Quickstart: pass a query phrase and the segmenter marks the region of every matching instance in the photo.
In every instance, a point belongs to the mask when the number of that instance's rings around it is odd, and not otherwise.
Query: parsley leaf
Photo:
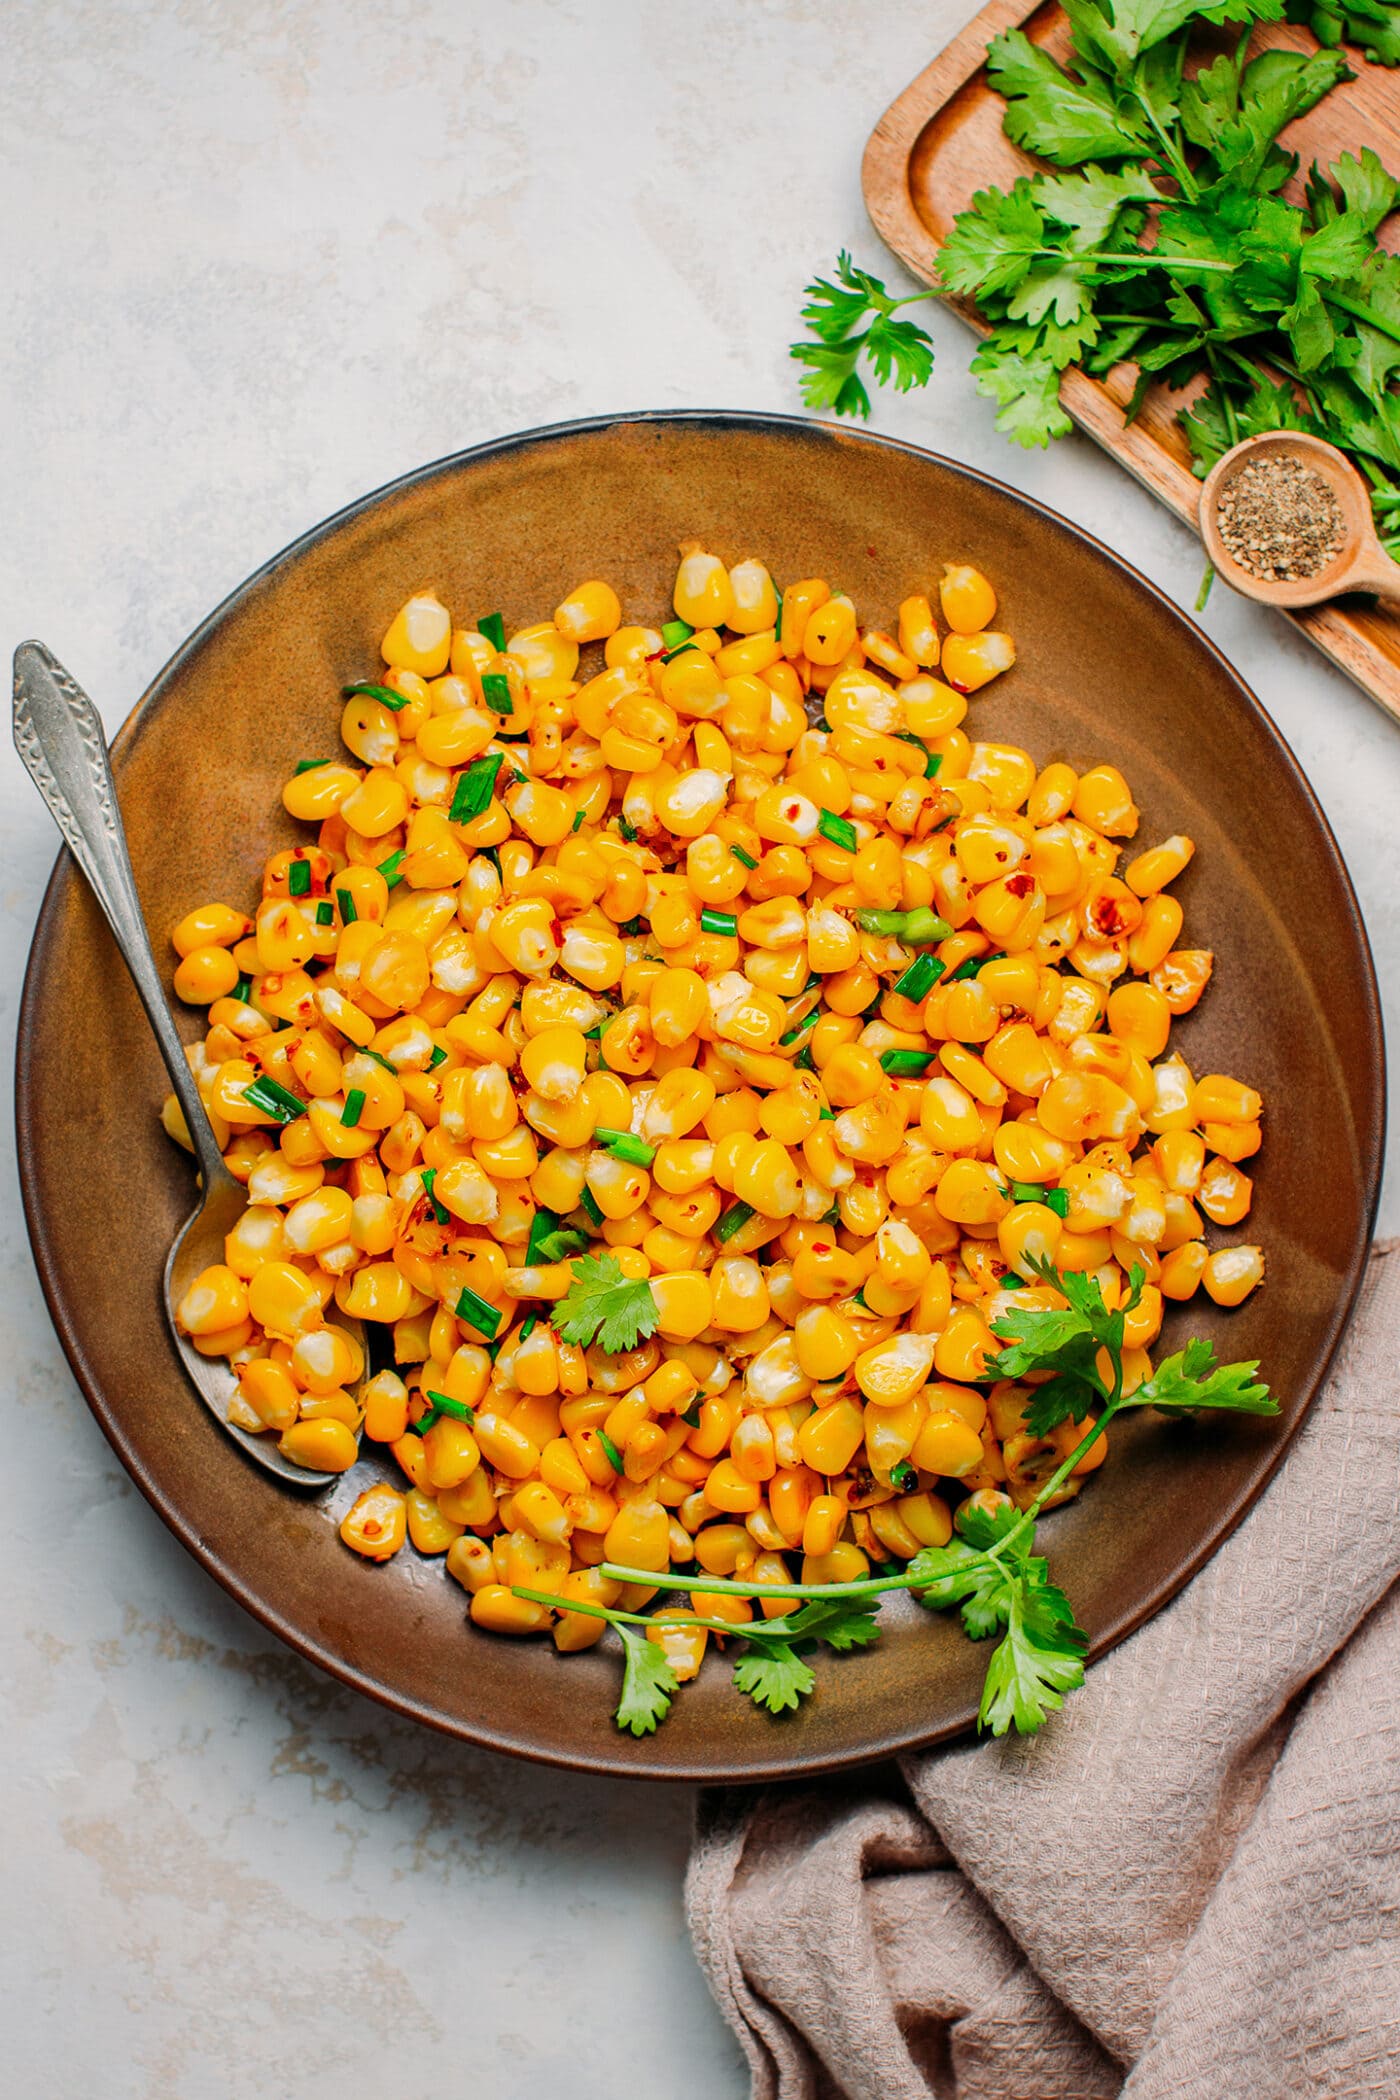
[[[628,1730],[637,1738],[653,1732],[669,1711],[672,1696],[679,1688],[679,1681],[661,1646],[635,1627],[614,1620],[623,1643],[625,1662],[622,1692],[615,1716],[618,1728]]]
[[[772,1640],[752,1649],[736,1662],[732,1678],[736,1687],[773,1715],[796,1709],[815,1687],[815,1675],[803,1658],[784,1640]]]
[[[645,1279],[626,1279],[615,1256],[610,1251],[586,1256],[573,1262],[574,1282],[566,1296],[552,1309],[551,1322],[564,1341],[587,1347],[596,1343],[608,1354],[624,1354],[655,1331],[660,1317],[651,1288]]]

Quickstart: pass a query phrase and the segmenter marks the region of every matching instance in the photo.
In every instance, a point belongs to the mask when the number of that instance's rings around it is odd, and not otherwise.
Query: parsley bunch
[[[1066,0],[1074,47],[1068,69],[1015,29],[989,45],[987,79],[1006,100],[1004,127],[1011,140],[1054,170],[983,192],[956,219],[937,261],[938,286],[900,300],[842,253],[834,278],[809,284],[803,315],[811,338],[793,346],[810,407],[865,416],[870,398],[857,367],[904,390],[928,380],[933,348],[925,331],[897,311],[943,292],[973,299],[991,330],[971,361],[978,388],[998,404],[997,427],[1022,446],[1043,445],[1071,428],[1059,399],[1059,375],[1072,363],[1098,376],[1129,360],[1139,375],[1125,414],[1131,422],[1154,379],[1178,390],[1204,374],[1208,387],[1182,421],[1200,475],[1239,438],[1278,428],[1311,429],[1351,454],[1371,480],[1381,535],[1400,553],[1400,262],[1377,247],[1376,230],[1400,197],[1400,186],[1369,149],[1311,170],[1301,207],[1277,195],[1298,162],[1277,145],[1278,132],[1353,74],[1336,51],[1246,53],[1249,22],[1280,18],[1285,0]],[[1385,64],[1400,64],[1400,7],[1383,0],[1286,0],[1330,45],[1348,35]],[[1245,23],[1237,43],[1190,73],[1185,65],[1193,29]]]
[[[651,1733],[665,1716],[679,1682],[659,1643],[648,1639],[648,1629],[698,1623],[743,1647],[733,1675],[736,1688],[775,1716],[795,1709],[817,1686],[807,1655],[819,1644],[843,1655],[878,1639],[878,1600],[889,1591],[910,1590],[927,1609],[959,1611],[964,1632],[975,1641],[999,1637],[989,1657],[977,1721],[994,1735],[1034,1733],[1083,1679],[1087,1639],[1065,1594],[1049,1577],[1047,1561],[1035,1552],[1037,1518],[1116,1414],[1145,1406],[1176,1415],[1207,1409],[1268,1416],[1279,1411],[1253,1361],[1217,1366],[1212,1343],[1197,1338],[1164,1360],[1144,1383],[1125,1391],[1125,1320],[1141,1298],[1144,1273],[1135,1267],[1123,1305],[1109,1311],[1096,1276],[1062,1272],[1028,1258],[1022,1264],[1062,1299],[1060,1307],[1015,1308],[992,1328],[1003,1345],[991,1375],[998,1380],[1048,1372],[1032,1393],[1024,1418],[1030,1434],[1044,1437],[1067,1421],[1087,1421],[1085,1432],[1023,1511],[1009,1501],[971,1497],[959,1508],[949,1545],[925,1549],[899,1571],[839,1584],[769,1584],[667,1573],[665,1590],[795,1600],[797,1608],[784,1617],[746,1623],[676,1616],[674,1606],[646,1614],[592,1605],[522,1586],[514,1594],[556,1608],[599,1618],[615,1627],[623,1643],[624,1677],[616,1723],[637,1735]],[[656,1572],[603,1562],[601,1573],[621,1582],[655,1586]]]

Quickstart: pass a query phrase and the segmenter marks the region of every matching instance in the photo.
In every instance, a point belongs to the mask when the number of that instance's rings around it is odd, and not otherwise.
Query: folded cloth
[[[1337,1364],[1271,1484],[1238,1529],[1173,1603],[1101,1661],[1036,1739],[964,1741],[836,1782],[702,1795],[688,1885],[690,1928],[713,1993],[747,2054],[758,2100],[1299,2100],[1299,2096],[1400,2095],[1400,1584],[1400,1308],[1400,1242],[1376,1248]]]

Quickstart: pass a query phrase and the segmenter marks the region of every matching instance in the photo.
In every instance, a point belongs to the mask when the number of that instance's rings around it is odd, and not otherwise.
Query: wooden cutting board
[[[863,190],[871,219],[884,240],[915,275],[932,284],[935,259],[956,215],[987,186],[1004,188],[1041,166],[1009,141],[1000,126],[1005,103],[988,84],[984,64],[987,46],[1001,31],[1018,26],[1062,63],[1070,53],[1070,25],[1057,0],[992,0],[891,105],[872,132],[863,159]],[[1174,394],[1154,383],[1134,423],[1126,425],[1122,410],[1133,388],[1137,368],[1124,363],[1100,381],[1071,366],[1061,380],[1062,404],[1075,421],[1195,530],[1200,489],[1176,414],[1201,386]],[[1300,155],[1300,170],[1370,144],[1389,170],[1400,172],[1400,75],[1347,52],[1358,75],[1281,133],[1281,144]],[[1400,720],[1400,615],[1353,597],[1300,613],[1281,613],[1389,712]],[[1250,50],[1274,47],[1313,52],[1318,45],[1305,28],[1270,23],[1256,30]],[[970,301],[947,300],[980,333],[986,328]],[[1399,213],[1380,233],[1384,246],[1400,250]],[[1297,181],[1284,193],[1302,201]]]

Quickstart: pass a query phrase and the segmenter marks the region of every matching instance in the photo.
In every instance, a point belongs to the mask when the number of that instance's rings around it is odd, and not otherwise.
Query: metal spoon
[[[1208,558],[1222,579],[1241,594],[1263,603],[1294,610],[1312,606],[1346,592],[1369,592],[1388,602],[1400,602],[1400,566],[1385,552],[1376,535],[1368,489],[1361,475],[1339,449],[1307,432],[1277,431],[1246,439],[1224,454],[1205,481],[1200,496],[1199,527]],[[1309,577],[1284,580],[1257,577],[1233,558],[1220,533],[1219,499],[1244,464],[1267,458],[1290,458],[1324,478],[1336,499],[1344,522],[1341,549],[1326,566]]]
[[[164,1304],[174,1341],[197,1392],[221,1428],[259,1465],[298,1489],[324,1488],[339,1476],[298,1466],[282,1455],[273,1440],[251,1434],[227,1420],[227,1407],[238,1385],[227,1362],[202,1357],[175,1324],[173,1309],[200,1270],[224,1260],[224,1239],[247,1205],[246,1191],[226,1167],[167,1004],[138,899],[99,716],[89,698],[43,644],[21,643],[14,656],[14,739],[20,755],[103,910],[144,1007],[192,1140],[203,1184],[200,1204],[174,1241],[164,1272]]]

